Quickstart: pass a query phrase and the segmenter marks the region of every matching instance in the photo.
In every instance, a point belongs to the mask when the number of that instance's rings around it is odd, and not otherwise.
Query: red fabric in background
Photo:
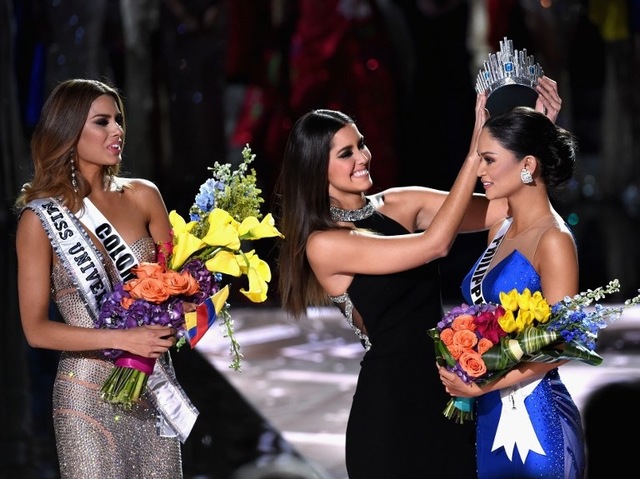
[[[261,23],[271,25],[271,30],[264,34],[259,57],[253,56],[261,69],[252,73],[232,139],[235,146],[239,147],[249,142],[263,164],[259,175],[269,187],[275,183],[286,140],[294,121],[310,109],[325,108],[340,110],[353,116],[373,155],[371,168],[375,191],[397,185],[399,169],[397,154],[396,124],[397,106],[397,79],[394,74],[396,57],[382,18],[373,1],[342,7],[338,0],[312,1],[297,1],[297,10],[285,13],[270,11],[271,18],[260,18]],[[229,65],[241,65],[241,60],[230,60]],[[238,54],[242,48],[238,45],[235,50]]]

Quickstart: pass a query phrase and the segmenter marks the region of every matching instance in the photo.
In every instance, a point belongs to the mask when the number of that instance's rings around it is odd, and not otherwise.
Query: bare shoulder
[[[538,249],[541,253],[550,255],[559,254],[576,254],[577,248],[573,234],[567,225],[560,219],[556,218],[556,221],[554,225],[546,229],[540,238]]]
[[[44,229],[42,228],[41,223],[35,212],[28,208],[25,208],[21,213],[18,221],[16,235],[28,237],[32,234],[40,231],[44,234]]]
[[[156,184],[149,180],[141,178],[130,178],[124,179],[120,178],[117,185],[121,186],[123,191],[124,191],[134,199],[135,203],[139,206],[150,205],[148,204],[154,205],[160,203],[164,203],[159,189]]]
[[[16,235],[16,243],[18,252],[24,251],[28,251],[30,256],[40,252],[46,252],[50,255],[50,241],[39,218],[35,212],[29,209],[25,209],[21,214],[17,224]]]
[[[156,184],[149,180],[142,178],[117,178],[118,187],[119,186],[126,190],[131,190],[137,194],[159,194],[159,190]]]
[[[346,228],[315,231],[310,234],[307,240],[306,247],[306,253],[310,260],[315,257],[322,258],[327,258],[331,256],[334,251],[344,245],[344,242],[348,240],[353,230]]]

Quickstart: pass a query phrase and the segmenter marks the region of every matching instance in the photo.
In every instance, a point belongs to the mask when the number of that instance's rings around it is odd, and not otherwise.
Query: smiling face
[[[350,207],[348,197],[355,194],[358,198],[371,187],[373,183],[369,173],[369,169],[371,158],[371,153],[365,143],[364,138],[360,133],[355,124],[348,124],[335,133],[331,145],[328,171],[329,189],[329,196],[338,200],[346,207]]]
[[[530,156],[525,157],[522,161],[518,161],[514,153],[506,149],[497,141],[492,137],[486,128],[482,130],[478,143],[478,152],[482,159],[478,168],[477,174],[484,188],[487,198],[491,200],[502,198],[508,198],[516,193],[526,186],[522,182],[520,175],[522,168],[526,166],[529,171],[533,174],[534,165]]]
[[[98,97],[93,101],[76,147],[78,163],[78,168],[83,169],[93,165],[102,167],[115,165],[122,161],[123,133],[122,122],[123,118],[116,101],[112,96],[106,94]]]

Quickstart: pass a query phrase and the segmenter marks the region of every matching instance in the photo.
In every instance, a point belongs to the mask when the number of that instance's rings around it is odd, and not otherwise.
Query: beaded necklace
[[[347,210],[332,206],[330,208],[330,213],[332,221],[337,222],[353,222],[368,218],[377,211],[371,202],[367,201],[367,203],[361,208],[353,210]]]

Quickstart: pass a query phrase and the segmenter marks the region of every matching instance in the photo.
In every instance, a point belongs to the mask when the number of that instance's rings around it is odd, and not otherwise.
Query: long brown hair
[[[114,98],[122,114],[122,128],[125,129],[124,110],[122,99],[116,89],[100,81],[85,79],[71,79],[62,82],[56,86],[45,102],[31,140],[31,152],[34,168],[32,180],[24,185],[15,203],[18,212],[30,201],[37,198],[56,197],[61,198],[65,205],[75,212],[83,199],[90,194],[90,185],[76,169],[77,192],[74,191],[71,176],[71,161],[76,154],[75,149],[93,101],[101,95],[109,95]],[[115,175],[119,173],[120,166],[116,165],[105,169],[104,175]]]
[[[328,170],[330,151],[335,133],[346,125],[353,123],[352,119],[343,113],[331,110],[313,110],[299,118],[290,133],[286,147],[276,190],[276,196],[278,204],[279,227],[285,238],[279,242],[278,269],[278,286],[283,309],[293,316],[298,317],[305,315],[307,306],[322,306],[330,303],[327,295],[323,290],[312,271],[305,252],[307,239],[313,231],[324,230],[338,227],[330,218],[330,202],[328,188]]]

